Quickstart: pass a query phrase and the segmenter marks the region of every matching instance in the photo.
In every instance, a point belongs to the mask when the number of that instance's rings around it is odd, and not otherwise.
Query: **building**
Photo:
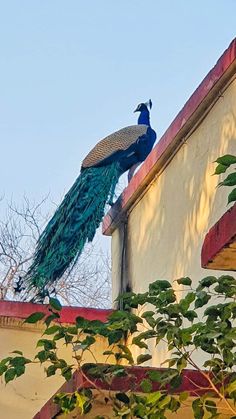
[[[236,154],[236,40],[234,40],[186,103],[164,134],[114,206],[106,216],[103,223],[103,234],[112,236],[112,287],[114,300],[121,290],[125,290],[127,286],[136,292],[143,292],[149,283],[162,278],[173,280],[182,276],[190,276],[195,284],[207,273],[201,266],[201,251],[206,234],[227,210],[227,188],[217,189],[220,178],[213,175],[216,166],[214,162],[218,157],[227,154]],[[216,268],[211,264],[207,264],[208,268]]]

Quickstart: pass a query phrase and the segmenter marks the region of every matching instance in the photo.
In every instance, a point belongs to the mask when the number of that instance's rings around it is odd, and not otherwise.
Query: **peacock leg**
[[[137,167],[140,165],[140,162],[139,162],[135,164],[129,169],[128,176],[128,182],[129,184],[131,180]]]

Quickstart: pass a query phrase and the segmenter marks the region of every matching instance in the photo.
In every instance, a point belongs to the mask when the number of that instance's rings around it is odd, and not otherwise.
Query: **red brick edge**
[[[123,216],[129,201],[135,200],[134,195],[138,195],[139,188],[145,183],[145,179],[154,168],[154,167],[163,157],[174,143],[175,138],[180,131],[189,124],[191,118],[199,106],[206,98],[216,84],[236,60],[236,37],[231,43],[228,48],[219,59],[213,69],[209,72],[178,114],[162,137],[156,145],[139,170],[133,178],[116,203],[104,218],[103,225],[103,235],[110,235]],[[150,179],[146,182],[149,183]]]
[[[201,264],[203,268],[206,268],[209,264],[219,252],[229,245],[235,239],[236,241],[236,202],[219,220],[209,231],[206,236],[202,247],[201,258]]]
[[[4,301],[0,301],[0,316],[22,319],[26,318],[31,314],[35,312],[44,312],[49,314],[48,309],[48,305],[25,302]],[[91,320],[99,320],[103,322],[107,320],[108,315],[113,311],[111,310],[99,309],[91,308],[75,307],[67,306],[63,307],[60,313],[60,321],[63,323],[74,323],[76,318],[76,317],[80,316],[86,319]]]
[[[127,377],[118,377],[114,378],[111,386],[109,386],[100,380],[93,378],[86,373],[87,367],[86,363],[83,367],[83,375],[81,371],[77,371],[73,374],[73,378],[59,389],[57,393],[66,392],[70,393],[82,388],[89,388],[93,389],[96,388],[120,392],[126,392],[135,387],[135,391],[139,392],[143,392],[143,391],[140,385],[143,379],[148,378],[150,371],[157,371],[165,374],[166,369],[160,369],[149,367],[125,367],[128,373]],[[190,396],[197,397],[203,395],[209,386],[207,379],[197,370],[184,369],[182,373],[182,382],[178,388],[171,391],[167,385],[166,389],[169,393],[178,394],[185,391],[189,392]],[[53,402],[54,396],[53,396],[32,419],[50,419],[56,416],[60,411],[59,407]],[[160,384],[155,382],[154,381],[152,391],[156,391],[160,390]]]

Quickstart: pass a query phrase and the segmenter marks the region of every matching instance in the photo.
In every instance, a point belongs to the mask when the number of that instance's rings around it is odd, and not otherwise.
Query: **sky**
[[[137,104],[150,98],[153,102],[151,121],[159,139],[186,101],[235,36],[236,0],[230,0],[162,0],[33,0],[0,0],[0,135],[1,141],[0,196],[5,198],[0,203],[0,214],[10,199],[20,203],[24,194],[36,202],[49,193],[52,202],[59,202],[79,174],[81,162],[87,153],[100,139],[118,129],[136,123],[136,115],[133,111]]]

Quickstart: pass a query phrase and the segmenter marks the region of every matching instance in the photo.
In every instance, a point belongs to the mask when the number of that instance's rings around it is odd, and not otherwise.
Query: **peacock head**
[[[149,101],[145,103],[140,103],[137,107],[134,112],[143,112],[147,111],[149,114],[149,110],[147,109],[150,109],[151,111],[152,106],[152,102],[150,98]]]

